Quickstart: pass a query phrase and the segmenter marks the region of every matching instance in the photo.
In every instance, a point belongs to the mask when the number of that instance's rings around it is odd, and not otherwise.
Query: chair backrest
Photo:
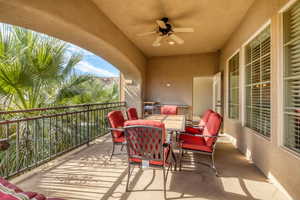
[[[177,115],[178,109],[179,108],[175,105],[165,105],[161,107],[161,114],[170,115]]]
[[[214,111],[210,109],[209,109],[206,111],[205,112],[200,120],[199,125],[200,126],[205,126],[208,121],[209,117],[211,113],[214,113]]]
[[[163,145],[165,141],[165,127],[163,123],[155,121],[147,120],[135,120],[131,121],[125,121],[125,135],[127,148],[128,158],[131,159],[136,159],[154,161],[164,161],[164,152]]]
[[[132,107],[130,109],[129,107],[126,113],[127,113],[128,120],[138,120],[138,116],[136,108]]]
[[[219,132],[223,119],[218,113],[213,112],[213,113],[210,114],[208,121],[205,127],[203,132],[203,136],[218,136]],[[217,139],[218,138],[214,138],[204,137],[207,146],[213,146]]]
[[[114,111],[113,111],[107,114],[109,115],[107,116],[109,124],[111,127],[112,128],[123,128],[124,126],[125,120],[122,112],[118,110]],[[112,135],[113,138],[120,137],[122,134],[122,132],[118,131],[111,131]]]

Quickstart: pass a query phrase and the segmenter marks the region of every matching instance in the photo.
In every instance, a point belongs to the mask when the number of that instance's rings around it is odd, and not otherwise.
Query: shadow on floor
[[[109,158],[112,145],[109,134],[99,139],[89,146],[76,153],[55,160],[36,170],[32,175],[20,180],[16,183],[25,190],[36,191],[52,197],[59,197],[68,200],[124,200],[139,199],[144,200],[163,199],[163,180],[162,171],[149,169],[143,170],[136,168],[133,175],[130,184],[131,192],[125,192],[127,176],[127,160],[126,155],[114,156],[110,162]],[[201,158],[202,161],[208,158],[193,154],[188,154],[188,159],[192,161],[183,165],[183,171],[171,172],[168,177],[167,192],[168,199],[179,199],[220,200],[256,200],[285,199],[272,184],[268,183],[266,178],[262,175],[256,167],[251,164],[230,144],[225,140],[217,145],[216,163],[221,177],[216,177],[211,169],[205,166],[192,162]]]

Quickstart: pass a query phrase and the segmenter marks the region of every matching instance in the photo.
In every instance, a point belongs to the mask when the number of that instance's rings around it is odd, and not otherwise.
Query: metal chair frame
[[[217,140],[218,137],[221,137],[219,136],[211,136],[197,135],[187,134],[193,136],[193,137],[197,137],[216,138],[212,146],[212,152],[208,152],[199,150],[196,150],[185,148],[182,147],[182,141],[180,141],[179,146],[180,146],[179,157],[179,169],[181,172],[182,168],[182,164],[184,155],[184,151],[187,151],[197,153],[204,155],[208,155],[211,159],[211,164],[210,164],[203,162],[196,162],[196,163],[202,164],[211,168],[212,168],[215,173],[216,176],[219,176],[219,174],[215,165],[215,152]]]
[[[149,169],[150,168],[162,168],[163,172],[164,196],[165,200],[167,198],[166,195],[166,186],[168,174],[170,169],[172,170],[174,159],[173,160],[166,163],[167,159],[169,161],[171,156],[168,155],[173,152],[172,151],[171,142],[167,142],[163,143],[159,146],[159,150],[155,152],[153,152],[154,146],[150,153],[147,149],[145,153],[145,147],[143,146],[140,148],[142,155],[131,155],[131,152],[136,150],[130,141],[130,131],[134,129],[135,129],[140,132],[136,134],[139,136],[137,137],[142,137],[146,136],[141,134],[145,132],[149,135],[155,131],[156,133],[159,132],[161,137],[162,135],[162,128],[155,127],[151,126],[135,125],[132,126],[129,126],[125,127],[125,134],[128,158],[128,174],[126,186],[126,192],[130,191],[129,188],[129,183],[134,167],[131,171],[131,166],[137,166],[142,167],[142,161],[147,160],[145,161],[149,161]],[[163,165],[154,165],[150,163],[150,161],[162,161]],[[131,161],[132,158],[137,158],[141,160],[141,162],[139,162]],[[157,158],[153,158],[153,155],[157,155],[156,154],[162,155],[158,160]],[[165,148],[170,148],[166,156],[165,154]],[[167,163],[169,163],[167,170],[166,169]],[[151,138],[152,137],[148,137],[147,139]]]
[[[122,155],[122,153],[116,153],[118,154],[113,153],[115,152],[115,146],[117,145],[121,145],[121,150],[122,152],[125,144],[126,144],[126,140],[125,142],[115,142],[114,139],[113,131],[117,131],[124,132],[124,128],[112,128],[112,126],[108,118],[106,116],[106,122],[109,128],[107,129],[110,131],[112,138],[112,146],[113,144],[112,151],[110,157],[110,162],[112,158],[115,155]]]

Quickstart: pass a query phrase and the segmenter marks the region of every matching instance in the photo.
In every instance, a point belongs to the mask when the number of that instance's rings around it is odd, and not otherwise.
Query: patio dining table
[[[165,124],[165,128],[169,131],[182,132],[185,130],[185,115],[167,115],[156,114],[148,116],[144,119],[148,120],[159,121]]]

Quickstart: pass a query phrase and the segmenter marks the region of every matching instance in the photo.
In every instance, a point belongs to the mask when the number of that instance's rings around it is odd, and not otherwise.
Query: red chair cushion
[[[149,164],[154,165],[162,166],[163,164],[163,160],[151,160],[150,159]],[[165,155],[164,154],[165,158],[165,164],[169,164],[167,161],[168,156],[169,152],[170,149],[168,148],[166,148],[164,153]],[[140,163],[143,161],[139,158],[131,158],[129,159],[131,162]]]
[[[129,120],[138,120],[138,116],[136,108],[132,108],[134,107],[130,108],[127,110],[128,121]]]
[[[203,129],[195,128],[187,126],[185,129],[185,132],[191,134],[198,135],[196,134],[201,135],[203,133]]]
[[[203,131],[203,136],[217,136],[219,132],[222,122],[222,118],[219,114],[214,112],[210,114],[209,119],[206,125],[206,126]],[[204,137],[207,146],[212,146],[216,140],[218,138],[214,138]]]
[[[43,195],[33,192],[24,192],[19,188],[6,180],[0,177],[0,199],[3,200],[18,200],[22,199],[31,200],[62,200],[64,199],[54,198],[47,198]]]
[[[208,152],[212,152],[212,148],[211,146],[207,146],[205,141],[203,137],[192,136],[190,135],[182,134],[180,135],[180,139],[182,146],[182,148],[192,150],[203,151]]]
[[[214,113],[214,111],[210,109],[208,109],[203,115],[199,123],[199,126],[205,126],[209,119],[210,114]]]
[[[165,142],[166,137],[165,132],[165,127],[164,123],[158,122],[159,121],[145,120],[129,120],[131,121],[126,121],[124,124],[125,128],[127,126],[133,126],[137,125],[146,126],[150,126],[160,128],[162,129],[162,132],[164,140],[163,142]]]
[[[123,133],[122,132],[123,135],[122,136],[113,138],[113,142],[118,143],[124,143],[125,142],[125,138]]]
[[[170,115],[177,115],[178,109],[178,107],[173,105],[164,105],[166,106],[162,106],[161,109],[161,114]]]
[[[113,111],[109,113],[108,114],[108,119],[112,128],[123,128],[124,126],[125,120],[123,116],[123,113],[122,112],[118,110],[119,111]],[[121,131],[112,131],[112,134],[113,138],[118,138],[124,136],[123,132]]]

